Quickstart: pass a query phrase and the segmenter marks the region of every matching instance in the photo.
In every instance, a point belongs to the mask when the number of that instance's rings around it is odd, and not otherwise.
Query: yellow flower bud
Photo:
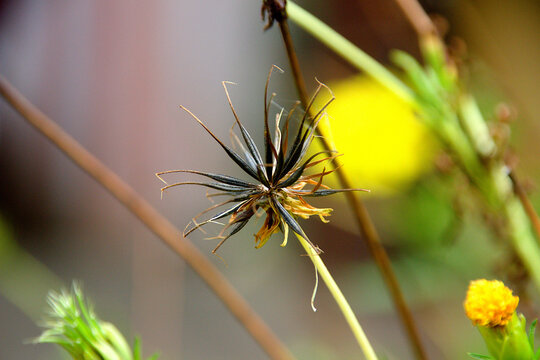
[[[471,281],[464,304],[466,314],[474,324],[486,327],[491,327],[504,326],[510,321],[519,301],[518,297],[512,295],[512,290],[508,289],[501,281],[493,280],[491,281],[484,279]]]

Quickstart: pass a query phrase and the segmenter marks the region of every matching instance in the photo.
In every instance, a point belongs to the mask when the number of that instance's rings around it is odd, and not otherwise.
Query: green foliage
[[[537,319],[535,319],[531,324],[530,329],[529,327],[528,337],[531,348],[534,349],[534,339],[537,322]]]
[[[527,333],[526,328],[526,318],[522,315],[514,314],[510,322],[505,327],[491,327],[477,326],[486,344],[488,349],[492,356],[488,357],[477,354],[469,354],[470,356],[474,355],[476,359],[513,360],[538,360],[540,352],[534,353],[534,336],[537,320],[533,321]]]
[[[490,203],[495,203],[493,187],[483,165],[477,155],[475,149],[462,125],[466,123],[460,116],[460,108],[466,97],[460,88],[456,69],[446,64],[444,58],[444,49],[434,40],[427,40],[423,47],[426,65],[423,67],[410,55],[401,51],[395,51],[392,55],[393,61],[403,69],[407,82],[413,90],[418,107],[418,113],[421,118],[433,131],[446,146],[467,174],[488,199]],[[475,132],[484,134],[479,130]]]
[[[468,353],[469,356],[474,359],[483,360],[494,360],[496,359],[490,356],[484,355],[473,353]]]
[[[53,343],[59,345],[67,351],[74,360],[142,360],[140,340],[136,339],[133,352],[123,336],[113,324],[100,320],[86,301],[79,285],[74,282],[71,293],[63,290],[59,293],[50,291],[47,301],[50,307],[49,316],[45,323],[46,330],[34,342],[39,343]],[[152,360],[157,359],[157,354],[147,359]]]

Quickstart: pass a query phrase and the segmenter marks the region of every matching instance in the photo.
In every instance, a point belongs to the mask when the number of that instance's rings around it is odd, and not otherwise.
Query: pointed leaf
[[[534,350],[534,343],[535,331],[537,324],[537,319],[535,319],[531,324],[529,329],[528,336],[529,342],[532,349]]]
[[[469,356],[474,359],[481,360],[494,360],[496,359],[490,356],[478,354],[472,353],[468,353]]]
[[[139,337],[135,337],[133,348],[133,356],[134,360],[142,360],[142,353],[141,346],[141,342]]]

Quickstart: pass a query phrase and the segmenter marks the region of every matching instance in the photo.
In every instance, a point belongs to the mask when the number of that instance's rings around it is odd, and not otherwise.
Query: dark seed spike
[[[220,236],[231,226],[235,225],[229,234],[224,237],[223,239],[216,247],[211,253],[215,253],[224,242],[230,237],[235,234],[243,228],[254,214],[251,206],[248,206],[248,209],[239,214],[235,217],[231,217],[229,224],[224,227],[220,234]]]
[[[317,183],[313,188],[311,191],[311,193],[313,193],[315,192],[321,187],[324,176],[330,173],[332,173],[333,170],[328,172],[325,172],[326,168],[324,167],[322,172],[320,173],[320,177]]]
[[[323,172],[316,174],[303,178],[302,177],[302,181],[310,180],[310,182],[312,178],[319,177],[319,179],[313,188],[306,193],[296,193],[299,197],[315,193],[316,192],[322,187],[328,189],[330,189],[328,187],[322,184],[323,177],[330,174],[337,170],[337,168],[335,168],[329,171],[326,171],[326,168],[323,168]]]
[[[234,202],[234,200],[232,199],[228,199],[230,200],[227,200],[217,204],[215,204],[204,210],[199,213],[192,218],[192,220],[195,220],[206,213],[217,208],[232,202]]]
[[[234,193],[234,196],[232,200],[235,201],[242,201],[246,199],[247,197],[256,196],[256,194],[260,191],[257,189],[251,189],[243,192],[238,192]],[[206,197],[209,198],[220,196],[233,196],[230,192],[217,192],[219,193],[215,193],[207,194]]]
[[[316,192],[322,185],[322,181],[324,176],[322,173],[321,176],[318,182],[314,187],[311,192],[312,193]]]
[[[304,127],[305,121],[308,115],[312,105],[315,99],[318,95],[322,87],[322,83],[319,82],[319,84],[314,94],[310,100],[303,116],[300,124],[292,147],[286,159],[285,160],[285,164],[279,176],[281,177],[291,170],[297,162],[301,159],[300,155],[304,146],[303,147],[307,134],[311,131],[309,126],[304,132]],[[310,124],[313,124],[316,119],[314,117]]]
[[[300,123],[298,131],[294,142],[293,149],[298,145],[301,141],[300,141],[303,136],[302,134],[304,127],[305,122],[308,116],[310,116],[309,112],[314,101],[320,92],[322,87],[322,85],[319,81],[319,84],[314,94],[311,98],[305,110],[304,114]],[[309,128],[305,131],[308,132]],[[314,121],[313,119],[312,122]]]
[[[265,122],[267,122],[268,118],[268,112],[269,106],[271,101],[267,102],[268,87],[273,70],[276,69],[283,73],[284,71],[276,65],[272,65],[269,71],[266,82],[265,86],[264,95],[264,103],[265,115],[264,113],[265,118]]]
[[[304,163],[304,164],[299,167],[286,179],[280,183],[278,184],[278,188],[284,188],[294,184],[300,177],[304,171],[308,163],[316,157],[322,154],[327,153],[327,151],[322,151],[313,155],[307,160]]]
[[[300,144],[299,149],[299,153],[295,155],[297,156],[296,162],[304,157],[312,141],[317,127],[322,118],[323,110],[335,99],[333,98],[326,103],[317,114],[307,131],[305,133]],[[295,163],[292,160],[290,161]]]
[[[282,107],[278,115],[277,113],[275,119],[274,131],[274,135],[273,142],[276,152],[274,155],[274,161],[277,161],[279,155],[276,153],[281,151],[282,135],[280,124],[284,112],[284,108]]]
[[[324,151],[317,152],[316,155],[326,154],[330,154],[335,153],[336,155],[329,156],[319,160],[310,162],[307,164],[306,165],[306,169],[314,166],[326,161],[330,161],[336,158],[337,157],[342,155],[343,154],[339,154],[336,150],[322,150]]]
[[[370,190],[366,189],[324,189],[322,190],[318,190],[313,193],[310,194],[306,192],[307,193],[301,193],[301,196],[310,197],[314,197],[327,196],[339,193],[348,192],[354,192],[358,191],[365,192],[370,192]],[[298,193],[298,190],[294,192]]]
[[[221,240],[219,244],[212,250],[212,252],[214,255],[217,251],[223,244],[226,240],[238,232],[248,223],[249,219],[248,219],[236,224],[228,235]]]
[[[314,133],[321,119],[322,115],[328,106],[335,100],[335,96],[329,87],[315,78],[315,79],[319,85],[318,89],[319,88],[324,87],[330,93],[331,97],[326,103],[322,106],[314,117],[309,127],[310,131],[306,131],[301,143],[304,144],[300,158],[302,158],[304,154],[311,142]],[[306,141],[305,135],[309,133],[308,137],[308,141]],[[314,98],[315,96],[318,94],[314,94]]]
[[[192,116],[218,143],[225,151],[229,157],[249,175],[255,179],[260,181],[255,168],[253,168],[249,165],[237,154],[219,140],[205,124],[199,119],[189,110],[180,104],[180,108],[182,109]]]
[[[342,165],[339,166],[339,167],[326,171],[326,167],[323,168],[323,172],[318,173],[307,176],[301,177],[300,181],[304,181],[309,180],[316,178],[319,178],[320,176],[324,176],[323,177],[333,173],[334,172],[338,169],[342,167]]]
[[[243,153],[247,162],[252,168],[257,169],[257,165],[255,161],[249,153],[245,148],[236,134],[232,131],[230,131],[231,141],[234,147],[234,140],[239,145],[240,149]],[[233,125],[237,124],[235,122]]]
[[[274,172],[274,177],[276,180],[280,180],[280,175],[282,172],[284,161],[285,154],[287,153],[289,132],[289,126],[291,117],[294,112],[301,102],[297,100],[289,112],[286,118],[282,133],[280,148],[278,155],[277,160],[276,168]]]
[[[243,139],[246,144],[250,154],[256,162],[257,166],[257,172],[259,179],[263,184],[268,185],[268,180],[262,169],[264,169],[264,165],[260,154],[253,140],[245,128],[241,123],[232,103],[226,84],[236,84],[228,81],[223,81],[222,84],[224,88],[228,102],[229,104],[235,119],[240,129]]]
[[[288,155],[284,160],[284,163],[282,167],[280,172],[278,174],[277,178],[280,179],[286,175],[297,163],[300,158],[299,156],[301,152],[302,147],[299,143],[295,143],[292,148]]]
[[[292,107],[287,116],[284,126],[284,137],[282,137],[281,151],[284,155],[286,153],[288,145],[289,129],[290,120],[292,116],[292,115],[301,102],[297,100],[293,106]]]
[[[187,228],[184,231],[184,237],[187,237],[189,234],[203,226],[216,220],[218,220],[222,218],[232,214],[235,212],[249,201],[250,200],[247,200],[232,207],[226,210],[215,215],[209,219],[206,220],[198,224],[197,224],[186,232]],[[197,216],[204,214],[202,213]],[[193,218],[196,219],[197,217]]]
[[[248,201],[243,207],[242,211],[235,214],[234,215],[229,221],[228,227],[229,226],[245,220],[249,220],[255,213],[254,207],[251,205],[255,205],[253,201]]]
[[[249,201],[256,202],[259,197],[255,197],[252,195],[248,195],[246,196],[236,196],[230,199],[220,203],[212,206],[202,211],[194,217],[190,223],[186,227],[184,230],[184,237],[194,230],[190,230],[187,234],[186,231],[192,222],[199,227],[204,224],[195,224],[196,219],[208,212],[229,203],[238,202],[244,202],[238,206],[238,204],[233,207],[234,208],[240,207],[248,203]],[[219,193],[222,195],[230,195],[230,193]],[[206,196],[208,197],[215,195],[219,195],[217,194],[211,194]],[[216,219],[207,220],[207,221],[216,220]]]
[[[182,185],[198,185],[207,187],[212,188],[216,190],[218,190],[236,193],[237,192],[243,192],[247,190],[255,191],[255,189],[244,189],[246,188],[231,185],[218,183],[213,183],[193,182],[178,182],[161,188],[162,193],[168,189],[174,187]]]
[[[210,173],[197,171],[193,170],[170,170],[168,171],[160,172],[155,175],[163,181],[165,181],[161,177],[161,175],[173,173],[190,173],[207,177],[220,182],[230,185],[243,187],[248,188],[253,188],[257,186],[257,185],[230,176],[219,174]]]
[[[273,174],[272,167],[274,157],[277,160],[278,156],[277,150],[271,139],[268,121],[267,114],[269,110],[270,104],[272,103],[273,99],[276,95],[275,93],[272,93],[270,101],[265,109],[265,124],[264,137],[265,149],[266,171],[267,175],[270,180],[270,183],[273,183]],[[273,159],[272,155],[274,156]],[[267,165],[270,164],[270,166]]]
[[[333,150],[328,151],[334,153],[336,153],[337,154],[312,162],[311,163],[307,165],[305,169],[315,166],[323,162],[328,161],[332,161],[338,157],[342,156],[344,154],[337,153],[337,151]]]
[[[273,141],[275,150],[274,155],[272,166],[272,174],[273,180],[275,174],[277,177],[278,171],[278,166],[280,154],[282,154],[281,147],[283,133],[282,135],[280,124],[284,112],[284,108],[281,108],[279,114],[276,114],[274,129],[274,139]],[[274,182],[271,183],[274,184]]]
[[[332,93],[331,99],[326,102],[317,113],[310,124],[308,131],[305,132],[301,142],[303,144],[302,151],[303,155],[311,143],[315,131],[318,125],[321,120],[325,110],[335,99]],[[326,87],[327,86],[321,83],[321,85]],[[301,154],[300,158],[304,156]]]
[[[335,96],[331,89],[328,86],[321,82],[316,78],[315,79],[318,84],[319,84],[317,90],[313,96],[310,102],[310,107],[313,102],[317,96],[319,91],[323,87],[330,93],[331,97],[321,108],[318,112],[313,118],[311,123],[311,127],[312,126],[314,122],[323,112],[330,104],[332,102],[335,100]]]
[[[310,245],[314,249],[318,249],[309,239],[304,232],[298,223],[290,213],[276,200],[272,198],[272,202],[274,210],[278,213],[286,224],[296,233],[304,238]]]
[[[265,160],[267,164],[272,164],[272,153],[276,154],[275,148],[271,140],[269,129],[269,121],[268,117],[269,109],[270,105],[275,94],[272,94],[270,101],[268,101],[268,88],[271,76],[275,68],[281,73],[285,72],[281,68],[275,65],[272,65],[269,71],[265,85],[264,96],[264,132],[265,154]],[[272,176],[272,172],[271,168],[266,168],[266,173],[269,180],[271,180]]]
[[[315,99],[318,95],[321,89],[321,84],[319,84],[314,94],[311,98],[305,110],[304,114],[300,123],[299,130],[295,142],[296,144],[296,140],[299,140],[301,134],[306,120],[308,116],[310,116],[309,112],[313,103]]]

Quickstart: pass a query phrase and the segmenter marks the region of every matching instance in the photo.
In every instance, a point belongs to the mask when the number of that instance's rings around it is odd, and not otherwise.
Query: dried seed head
[[[213,251],[215,253],[228,238],[242,229],[253,216],[261,212],[266,215],[263,225],[255,235],[256,248],[262,247],[275,232],[282,231],[285,236],[282,246],[286,245],[289,228],[309,242],[295,217],[308,218],[316,214],[324,223],[332,210],[328,208],[317,208],[308,204],[304,197],[325,196],[347,191],[367,191],[362,189],[349,189],[333,190],[322,184],[323,178],[334,171],[324,169],[318,173],[310,175],[304,175],[306,169],[326,161],[331,161],[339,155],[334,151],[325,151],[319,152],[304,160],[306,154],[315,134],[315,130],[326,108],[334,99],[330,89],[320,82],[305,111],[298,121],[296,134],[289,134],[293,113],[297,114],[298,101],[287,113],[283,108],[275,115],[275,123],[270,126],[269,105],[275,94],[268,99],[268,85],[273,70],[283,71],[275,65],[269,71],[264,93],[264,152],[260,152],[252,138],[241,122],[233,106],[227,87],[230,82],[222,82],[227,99],[235,119],[231,135],[241,152],[237,153],[218,139],[201,120],[185,107],[180,107],[190,115],[213,137],[228,155],[252,180],[246,181],[231,176],[191,170],[174,170],[157,173],[156,176],[166,184],[162,191],[176,186],[192,184],[207,187],[219,192],[209,196],[227,195],[229,199],[206,210],[196,216],[186,228],[184,236],[205,225],[228,217],[228,221],[218,236],[222,240]],[[165,181],[162,176],[170,173],[189,173],[209,178],[215,182],[179,182],[170,184]],[[330,92],[331,97],[317,112],[313,108],[315,100],[323,88]],[[227,205],[231,206],[202,222],[197,222],[197,218],[209,211]],[[233,131],[236,124],[239,128],[242,141]]]

